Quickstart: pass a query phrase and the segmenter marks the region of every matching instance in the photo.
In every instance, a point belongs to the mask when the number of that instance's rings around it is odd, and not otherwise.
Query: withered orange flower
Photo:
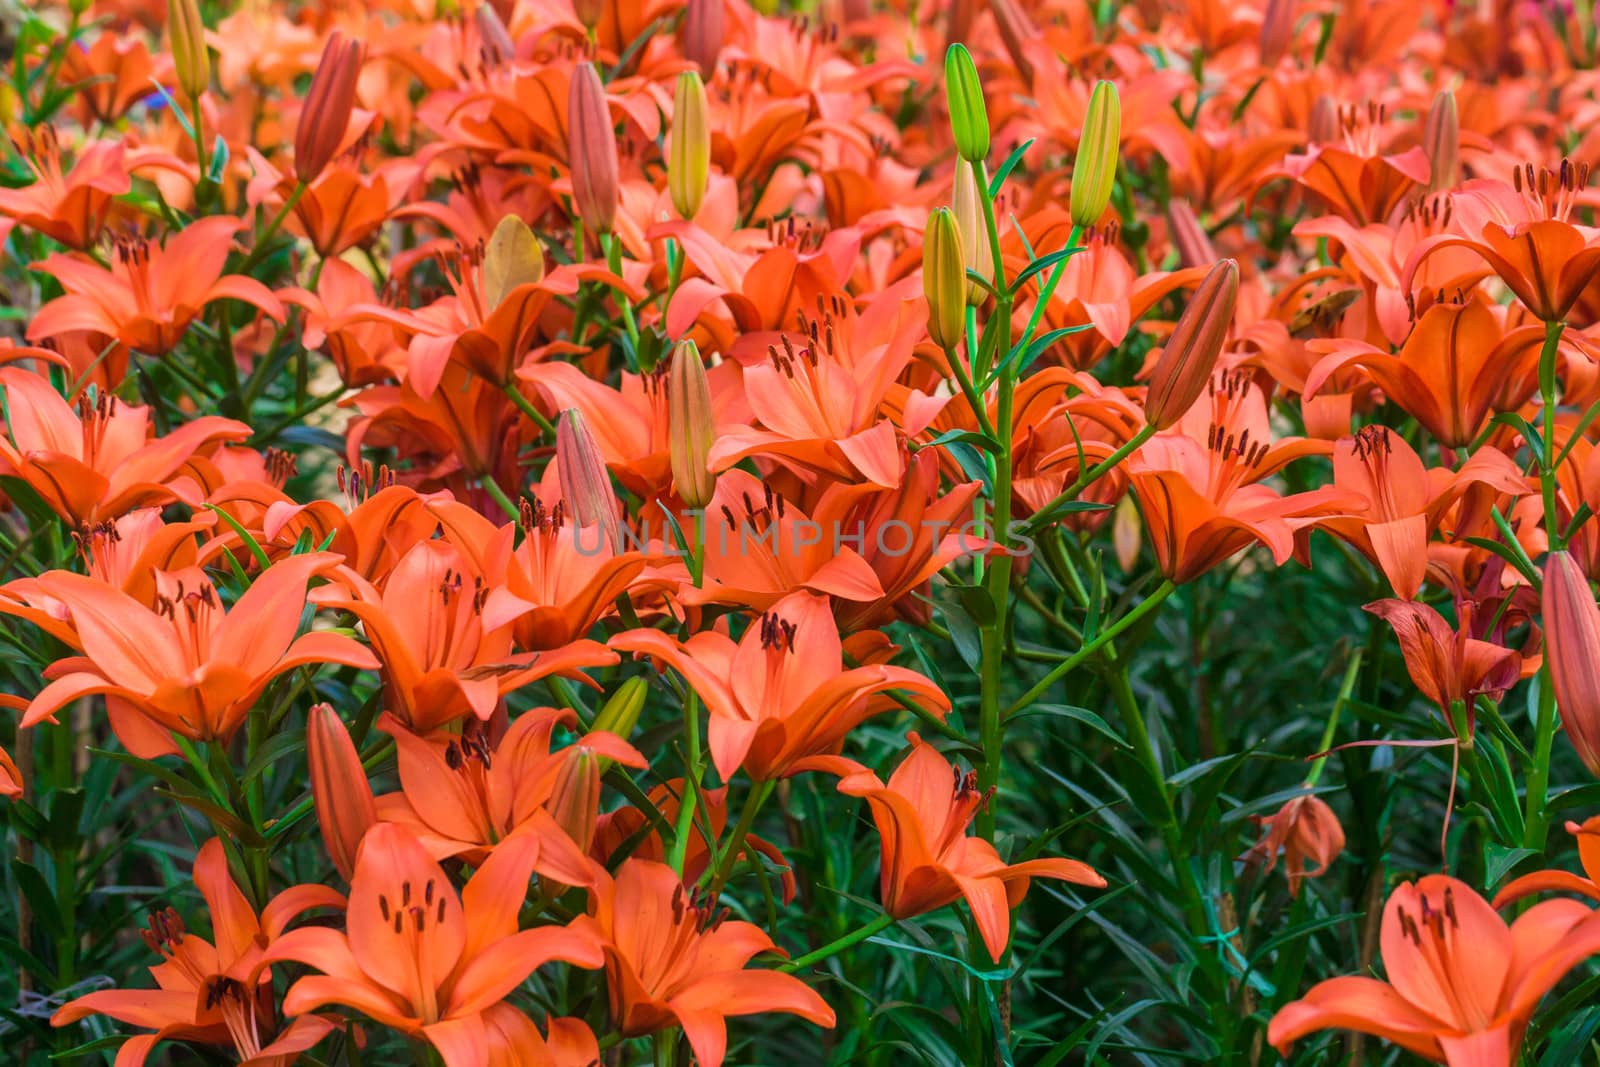
[[[1283,858],[1291,896],[1297,896],[1303,880],[1322,875],[1345,847],[1345,834],[1337,817],[1325,802],[1315,795],[1307,794],[1292,798],[1271,816],[1251,816],[1252,820],[1266,829],[1264,836],[1246,855],[1246,859],[1264,863],[1267,873],[1275,867],[1281,854]]]
[[[282,322],[286,310],[266,285],[248,276],[223,274],[233,236],[245,223],[231,216],[210,216],[197,220],[160,244],[138,236],[119,239],[110,269],[75,255],[55,253],[34,268],[54,277],[67,293],[41,306],[28,328],[29,340],[51,339],[73,331],[93,331],[112,337],[132,349],[150,355],[162,355],[178,345],[192,321],[213,301],[232,298],[251,305],[273,320]]]
[[[812,759],[811,766],[844,774],[838,784],[839,792],[867,799],[883,844],[879,891],[886,911],[895,918],[911,918],[965,898],[990,956],[999,961],[1010,941],[1012,911],[1020,904],[1033,877],[1046,877],[1102,889],[1106,880],[1084,862],[1062,858],[1037,859],[1007,865],[989,841],[965,833],[987,796],[977,789],[975,771],[959,777],[950,762],[915,733],[907,734],[912,749],[884,784],[874,773],[838,756]]]
[[[1388,599],[1366,604],[1363,609],[1387,621],[1396,633],[1409,675],[1421,693],[1437,705],[1446,724],[1455,732],[1458,726],[1452,708],[1459,703],[1464,710],[1467,736],[1471,736],[1474,721],[1473,700],[1479,694],[1497,696],[1516,682],[1520,676],[1517,652],[1471,636],[1470,604],[1461,605],[1462,618],[1459,627],[1453,627],[1432,607],[1415,601]]]
[[[721,1067],[726,1055],[726,1018],[733,1016],[785,1011],[830,1029],[835,1023],[834,1011],[798,977],[745,967],[756,953],[779,951],[766,933],[751,923],[727,920],[725,913],[714,914],[712,905],[698,905],[688,893],[678,875],[665,864],[631,857],[611,876],[601,874],[593,895],[590,915],[578,918],[571,928],[589,933],[604,946],[607,991],[613,1019],[624,1036],[643,1036],[673,1025],[681,1026],[701,1067]]]
[[[344,908],[346,898],[328,887],[312,884],[294,886],[275,896],[258,915],[230,876],[222,842],[214,837],[199,849],[192,877],[204,900],[211,920],[214,943],[188,931],[173,908],[150,914],[148,929],[141,931],[147,944],[163,961],[149,969],[158,988],[98,990],[71,1001],[51,1016],[52,1026],[65,1026],[94,1014],[157,1032],[127,1038],[118,1052],[117,1067],[141,1067],[157,1043],[173,1040],[231,1047],[242,1067],[285,1067],[336,1027],[337,1021],[313,1014],[298,1014],[279,1032],[270,978],[260,967],[266,949],[283,939],[287,924],[310,908]]]
[[[487,1024],[489,1014],[516,1010],[502,1001],[535,970],[555,960],[590,969],[602,965],[598,940],[580,924],[518,930],[518,918],[532,875],[543,867],[542,837],[528,832],[508,839],[477,869],[460,895],[440,867],[404,827],[379,824],[364,837],[352,881],[344,931],[307,926],[287,933],[262,954],[261,963],[298,961],[323,972],[298,979],[285,997],[284,1010],[298,1016],[332,1004],[350,1006],[384,1025],[433,1044],[451,1067],[490,1063],[491,1043],[503,1040],[504,1028]]]
[[[1389,981],[1362,976],[1338,977],[1319,983],[1305,997],[1282,1008],[1269,1024],[1268,1040],[1284,1055],[1296,1039],[1321,1029],[1348,1029],[1377,1036],[1431,1061],[1455,1067],[1511,1067],[1534,1010],[1543,996],[1577,964],[1600,951],[1600,917],[1587,906],[1566,899],[1535,905],[1508,926],[1473,888],[1447,875],[1431,875],[1397,886],[1386,903],[1381,924],[1381,953]]]

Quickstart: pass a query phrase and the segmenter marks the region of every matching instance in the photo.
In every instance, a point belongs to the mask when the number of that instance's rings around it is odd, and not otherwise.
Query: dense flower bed
[[[261,0],[72,0],[11,9],[0,105],[13,145],[1,171],[0,820],[0,1046],[8,1063],[589,1065],[1393,1062],[1415,1057],[1460,1067],[1587,1063],[1600,1027],[1600,604],[1600,198],[1600,92],[1592,3],[1419,0],[809,0],[389,0],[369,5]]]

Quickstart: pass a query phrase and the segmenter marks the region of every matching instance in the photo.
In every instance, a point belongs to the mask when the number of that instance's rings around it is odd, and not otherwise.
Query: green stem
[[[1109,472],[1140,447],[1156,432],[1154,426],[1147,424],[1103,461],[1082,472],[1074,483],[1040,509],[1029,522],[1030,531],[1053,520],[1053,512],[1063,504],[1075,500],[1082,491]]]
[[[556,431],[554,426],[531,402],[514,384],[506,384],[503,388],[504,393],[520,411],[532,421],[545,433],[554,435]]]
[[[709,896],[714,899],[718,896],[730,876],[759,809],[773,790],[775,783],[771,780],[754,784],[747,797],[738,822],[721,856],[709,889]]]
[[[1345,703],[1349,700],[1353,692],[1363,658],[1362,650],[1357,649],[1352,656],[1348,665],[1316,753],[1327,753],[1332,745]],[[1326,754],[1315,760],[1305,782],[1307,788],[1314,787],[1321,774],[1327,759]]]
[[[519,518],[519,511],[516,505],[506,494],[493,477],[483,477],[481,481],[482,486],[497,503],[509,518],[514,521]]]
[[[698,694],[691,690],[684,702],[684,731],[688,751],[687,770],[674,829],[674,835],[669,862],[676,873],[682,874],[688,842],[693,826],[693,820],[697,804],[700,777],[702,773]]]
[[[880,915],[865,925],[850,932],[815,950],[779,966],[777,970],[790,973],[797,971],[835,955],[893,926],[898,921],[895,917],[886,913]]]
[[[1156,607],[1175,591],[1177,587],[1171,580],[1165,580],[1157,590],[1113,624],[1102,631],[1070,657],[1051,670],[1046,676],[1006,711],[1007,718],[1015,714],[1043,695],[1056,681],[1065,676]]]
[[[1541,399],[1541,437],[1540,478],[1547,537],[1552,549],[1561,548],[1561,533],[1556,497],[1557,493],[1555,427],[1557,408],[1555,393],[1556,385],[1556,358],[1564,322],[1546,322],[1544,343],[1540,353],[1539,380]]]
[[[1563,547],[1557,503],[1556,453],[1556,359],[1564,322],[1546,322],[1544,342],[1540,352],[1539,381],[1541,400],[1541,433],[1540,480],[1547,540],[1552,551]],[[1540,851],[1544,850],[1549,824],[1546,800],[1557,713],[1547,657],[1538,674],[1538,696],[1534,757],[1527,773],[1524,847]]]
[[[236,273],[245,274],[265,255],[270,241],[276,234],[289,214],[296,206],[305,193],[308,187],[304,181],[299,181],[283,204],[256,241],[251,251]]]

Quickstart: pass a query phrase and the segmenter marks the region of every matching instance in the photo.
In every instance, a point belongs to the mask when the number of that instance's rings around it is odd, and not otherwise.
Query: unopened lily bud
[[[573,0],[573,10],[579,22],[589,31],[594,31],[598,25],[604,13],[604,0]]]
[[[724,0],[688,0],[684,14],[682,48],[684,57],[698,66],[703,79],[709,80],[713,76],[724,38]]]
[[[1308,122],[1307,136],[1309,144],[1314,145],[1328,144],[1340,139],[1340,122],[1337,103],[1331,95],[1325,93],[1318,96],[1314,101]]]
[[[1033,62],[1026,55],[1025,44],[1036,37],[1038,32],[1017,0],[990,0],[990,9],[1007,54],[1025,83],[1031,85],[1034,72]]]
[[[931,337],[941,348],[950,351],[958,347],[964,334],[964,315],[966,303],[965,264],[960,233],[954,214],[947,208],[938,208],[930,216],[924,236],[922,265],[924,293],[928,304],[928,328]]]
[[[638,722],[648,694],[649,686],[644,677],[636,676],[625,681],[611,696],[596,715],[591,726],[592,731],[603,731],[626,740]],[[602,759],[602,771],[613,761]]]
[[[575,744],[552,755],[555,765],[550,781],[550,790],[545,806],[552,817],[586,853],[593,844],[599,808],[601,779],[613,762],[635,768],[649,766],[642,754],[620,737],[604,730],[593,729]]]
[[[1295,0],[1268,0],[1263,16],[1258,37],[1259,60],[1264,67],[1275,67],[1287,50],[1292,38],[1297,13]]]
[[[475,9],[474,19],[484,57],[491,66],[496,66],[512,61],[516,55],[516,46],[500,16],[490,4],[482,3]]]
[[[945,87],[952,131],[959,155],[968,162],[980,162],[986,159],[990,148],[990,130],[982,88],[973,59],[964,45],[956,43],[947,50],[945,64]]]
[[[545,265],[541,247],[531,228],[516,215],[506,215],[497,225],[485,247],[482,271],[485,303],[488,308],[496,308],[511,291],[522,285],[540,282],[544,275]]]
[[[1176,423],[1198,399],[1209,381],[1232,321],[1238,290],[1238,267],[1234,260],[1226,259],[1217,263],[1202,281],[1181,316],[1152,373],[1145,406],[1147,422],[1159,432]]]
[[[610,233],[619,201],[619,163],[614,127],[599,74],[591,62],[583,62],[574,69],[569,89],[568,106],[569,157],[574,204],[583,222],[597,233]]]
[[[958,166],[954,181],[953,212],[959,235],[959,245],[963,253],[965,270],[973,271],[986,280],[993,282],[993,256],[986,222],[972,167]],[[986,299],[987,291],[969,278],[965,291],[967,303],[976,307]]]
[[[1174,198],[1169,205],[1168,217],[1170,238],[1179,255],[1181,265],[1188,268],[1197,267],[1216,262],[1218,258],[1208,235],[1186,199]]]
[[[694,341],[686,339],[675,346],[668,378],[669,455],[674,488],[681,500],[690,508],[704,508],[712,499],[717,479],[708,466],[709,452],[716,435],[711,396],[704,363]]]
[[[562,412],[557,425],[556,452],[559,482],[563,498],[580,528],[600,525],[613,548],[620,544],[615,493],[597,444],[578,410],[574,408]]]
[[[1069,202],[1071,220],[1076,226],[1087,227],[1099,222],[1110,200],[1118,166],[1121,115],[1120,98],[1115,85],[1102,79],[1092,91],[1072,172]]]
[[[679,75],[676,83],[668,165],[668,187],[675,208],[684,220],[692,219],[698,210],[704,196],[708,179],[711,145],[704,85],[699,73],[688,71]]]
[[[1600,778],[1600,668],[1600,608],[1577,561],[1566,550],[1549,553],[1543,570],[1542,611],[1546,656],[1554,698],[1566,734],[1588,771]]]
[[[1429,160],[1431,169],[1429,192],[1440,192],[1453,188],[1460,182],[1460,130],[1457,106],[1453,92],[1446,90],[1437,94],[1426,117],[1423,135],[1423,148]]]
[[[197,0],[168,0],[168,23],[171,49],[177,81],[183,92],[192,100],[198,98],[208,86],[210,74],[209,55],[204,36],[205,30]]]
[[[322,173],[343,142],[355,101],[357,82],[362,62],[362,42],[354,39],[347,40],[337,31],[333,31],[325,46],[299,118],[295,139],[295,174],[299,181],[309,183]]]
[[[1131,494],[1125,494],[1119,501],[1115,509],[1112,522],[1112,534],[1115,557],[1120,568],[1124,574],[1131,574],[1137,564],[1141,545],[1141,521],[1136,498]]]
[[[307,756],[314,805],[325,847],[336,868],[347,882],[351,878],[359,845],[366,832],[377,820],[375,801],[359,755],[343,721],[328,703],[319,703],[310,708],[307,729]]]
[[[1306,794],[1291,799],[1276,813],[1270,816],[1252,816],[1252,820],[1265,830],[1263,837],[1247,854],[1246,858],[1254,862],[1265,861],[1265,871],[1271,871],[1282,854],[1291,897],[1296,896],[1304,879],[1322,875],[1344,849],[1346,840],[1341,824],[1331,808],[1317,796]]]

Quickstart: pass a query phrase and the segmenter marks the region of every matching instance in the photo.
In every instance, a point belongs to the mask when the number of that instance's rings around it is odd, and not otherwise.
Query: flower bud
[[[604,13],[604,0],[572,0],[574,13],[584,28],[592,33],[597,27]]]
[[[949,208],[938,208],[930,216],[924,235],[922,269],[924,293],[928,304],[928,328],[931,337],[941,348],[950,351],[958,347],[963,337],[966,297],[965,274],[966,267],[960,233],[955,216]]]
[[[1454,188],[1460,182],[1460,131],[1457,107],[1453,92],[1446,90],[1437,94],[1426,117],[1423,135],[1423,148],[1430,162],[1431,172],[1428,188],[1430,192],[1440,192]]]
[[[684,16],[682,49],[684,57],[698,66],[703,79],[709,80],[713,77],[724,37],[724,0],[688,0]]]
[[[705,89],[700,74],[688,71],[679,75],[676,83],[668,171],[668,187],[674,206],[684,220],[692,219],[698,210],[706,189],[710,160],[710,136]]]
[[[1070,216],[1075,226],[1086,227],[1099,222],[1110,200],[1118,165],[1121,114],[1120,99],[1114,83],[1103,80],[1097,83],[1091,95],[1072,173],[1069,201]]]
[[[990,0],[990,9],[1006,52],[1025,84],[1031,85],[1035,68],[1025,52],[1025,44],[1036,37],[1038,32],[1017,0]]]
[[[489,309],[497,308],[510,292],[521,285],[539,282],[544,276],[545,263],[541,247],[530,227],[519,217],[508,214],[500,220],[485,247],[482,270],[485,306]]]
[[[298,122],[295,138],[295,174],[299,181],[309,183],[321,174],[343,142],[355,101],[357,81],[362,61],[362,43],[356,39],[346,40],[336,31],[329,36],[307,94]]]
[[[964,268],[991,282],[993,277],[993,255],[986,223],[973,169],[967,166],[957,166],[954,182],[953,211],[958,231],[958,242],[964,257]],[[967,303],[976,306],[986,299],[987,291],[969,278],[965,292]]]
[[[680,499],[690,508],[704,508],[712,499],[717,479],[708,466],[709,451],[716,437],[712,401],[704,364],[694,340],[685,340],[676,344],[669,372],[668,388],[670,461],[674,487]]]
[[[1140,515],[1135,497],[1131,494],[1124,494],[1116,506],[1112,523],[1112,532],[1114,555],[1123,574],[1131,574],[1138,562],[1142,540]]]
[[[328,703],[319,703],[310,708],[307,727],[307,755],[313,800],[325,847],[336,868],[348,883],[351,878],[359,845],[364,834],[377,820],[375,801],[358,753],[343,722]]]
[[[1145,405],[1146,420],[1159,432],[1176,423],[1199,398],[1212,374],[1233,317],[1238,288],[1238,267],[1233,259],[1225,259],[1214,265],[1194,293],[1177,324],[1152,372]]]
[[[621,738],[608,731],[593,729],[575,744],[552,755],[553,766],[545,807],[552,817],[584,851],[588,851],[594,840],[599,809],[601,778],[614,762],[638,769],[649,765],[638,751]]]
[[[600,525],[614,549],[620,544],[616,499],[610,479],[596,443],[578,410],[573,408],[562,411],[557,426],[556,452],[559,482],[563,497],[579,528]]]
[[[596,715],[591,728],[591,735],[598,733],[612,734],[625,741],[634,729],[641,715],[649,690],[648,682],[642,677],[636,676],[625,681],[608,700]],[[603,756],[599,765],[602,773],[615,761]]]
[[[1192,268],[1216,262],[1218,258],[1208,235],[1186,199],[1176,198],[1170,202],[1168,213],[1170,238],[1179,255],[1180,262],[1183,267]]]
[[[485,60],[491,67],[501,65],[514,59],[516,55],[516,45],[499,15],[490,3],[482,3],[475,9],[474,19]]]
[[[952,131],[959,155],[968,162],[980,162],[986,159],[990,148],[990,131],[983,93],[974,61],[964,45],[956,43],[947,50],[945,64],[945,87]]]
[[[168,0],[168,24],[171,49],[177,81],[184,93],[192,100],[197,99],[208,86],[210,77],[209,56],[204,36],[205,28],[196,0]]]
[[[1307,138],[1310,145],[1319,145],[1331,143],[1340,138],[1340,121],[1337,103],[1331,95],[1325,93],[1318,96],[1314,101],[1308,122]]]
[[[1549,552],[1544,569],[1542,596],[1542,616],[1545,640],[1545,654],[1556,704],[1565,732],[1589,772],[1600,778],[1600,644],[1600,608],[1577,561],[1566,551]]]
[[[1258,37],[1259,62],[1265,67],[1274,67],[1284,55],[1292,39],[1297,12],[1294,0],[1268,0],[1262,19]]]
[[[568,106],[569,157],[574,204],[582,221],[597,233],[610,233],[619,201],[619,161],[614,129],[603,85],[594,64],[585,61],[574,69],[569,87]]]

